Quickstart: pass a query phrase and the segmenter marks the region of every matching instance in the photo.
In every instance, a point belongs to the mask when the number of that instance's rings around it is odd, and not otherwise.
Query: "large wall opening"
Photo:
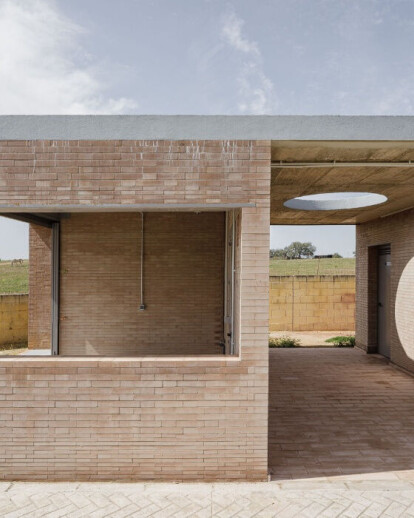
[[[410,265],[413,259],[413,211],[405,211],[395,215],[356,226],[312,227],[271,227],[270,287],[270,340],[283,336],[285,341],[269,349],[269,471],[274,480],[343,476],[388,477],[414,469],[412,450],[406,451],[412,432],[412,384],[408,376],[388,366],[389,360],[413,372],[410,350],[413,312]],[[334,347],[335,343],[316,340],[322,331],[291,331],[297,326],[327,325],[327,320],[345,319],[351,303],[355,317],[356,347]],[[300,259],[280,258],[281,253],[294,255],[301,241],[305,257]],[[351,260],[354,272],[352,276],[353,293],[345,280]],[[334,326],[331,335],[351,335],[350,330]],[[272,333],[272,326],[286,318],[283,331]],[[321,246],[320,239],[324,232],[327,248]],[[302,341],[289,346],[288,338]],[[337,253],[347,257],[325,257]],[[308,251],[313,252],[313,258],[305,258]],[[292,320],[292,305],[297,308]],[[329,285],[338,286],[329,293]],[[296,247],[287,245],[297,240]],[[393,430],[391,445],[388,435]]]
[[[26,311],[27,334],[25,355],[100,356],[202,356],[239,354],[240,324],[241,210],[233,209],[228,211],[110,212],[67,213],[50,216],[37,214],[9,215],[27,222],[11,222],[29,227],[30,268],[27,259],[15,267],[26,269],[25,277],[29,293]]]
[[[339,337],[350,337],[349,342],[354,344],[355,326],[355,226],[307,226],[271,226],[269,324],[270,337],[272,346],[287,345],[290,339],[299,346],[334,346],[341,342]]]

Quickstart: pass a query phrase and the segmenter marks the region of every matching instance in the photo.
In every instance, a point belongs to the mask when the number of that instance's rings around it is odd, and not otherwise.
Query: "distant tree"
[[[296,259],[309,258],[313,257],[316,250],[316,247],[310,242],[292,242],[289,246],[284,249],[285,259]]]
[[[338,253],[335,253],[331,256],[334,258],[342,258],[343,256]]]
[[[316,246],[315,246],[310,242],[304,242],[306,243],[302,243],[302,247],[301,256],[306,257],[304,258],[309,258],[313,257],[316,251]]]
[[[270,258],[274,258],[283,259],[285,258],[285,254],[284,249],[270,249]]]

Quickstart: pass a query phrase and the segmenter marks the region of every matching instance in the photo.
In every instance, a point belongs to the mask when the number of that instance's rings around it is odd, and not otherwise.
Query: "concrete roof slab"
[[[275,116],[178,115],[18,115],[2,115],[0,119],[0,140],[148,140],[152,139],[173,140],[314,140],[382,140],[401,141],[414,140],[414,116]]]

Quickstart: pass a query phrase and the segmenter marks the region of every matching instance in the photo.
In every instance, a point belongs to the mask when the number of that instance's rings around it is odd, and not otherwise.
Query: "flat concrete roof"
[[[356,141],[362,140],[407,141],[414,140],[414,116],[264,116],[186,115],[37,115],[2,115],[0,119],[0,140],[148,140],[152,139],[169,140],[306,140],[341,140]]]

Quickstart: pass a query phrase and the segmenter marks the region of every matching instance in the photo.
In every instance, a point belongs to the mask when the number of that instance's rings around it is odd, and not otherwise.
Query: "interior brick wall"
[[[4,479],[95,480],[266,480],[267,476],[269,238],[270,180],[270,141],[163,142],[151,141],[59,141],[35,142],[1,142],[0,154],[0,204],[72,204],[80,206],[104,203],[251,203],[255,206],[242,209],[241,220],[239,276],[240,298],[240,356],[130,358],[0,358],[0,413],[2,417],[2,432],[0,442],[0,477]]]
[[[144,214],[144,247],[143,278],[145,310],[139,311],[141,284],[141,213],[75,214],[61,222],[61,273],[60,338],[59,353],[65,355],[108,355],[219,354],[223,352],[219,344],[223,341],[224,249],[225,214],[221,212],[189,213],[161,213]]]
[[[37,225],[29,224],[29,289],[28,312],[28,345],[29,349],[51,349],[51,284],[52,278],[51,267],[52,269],[51,256],[52,232],[50,228],[44,227]]]
[[[398,332],[396,322],[396,300],[399,296],[400,308],[414,308],[414,294],[413,283],[409,284],[406,279],[403,287],[400,282],[401,277],[414,257],[414,209],[357,226],[356,236],[357,242],[356,264],[357,286],[356,313],[356,342],[358,346],[370,352],[375,352],[377,347],[377,323],[376,319],[377,307],[377,255],[375,246],[391,243],[391,300],[389,306],[389,315],[391,331],[390,360],[397,365],[414,373],[414,344],[402,343],[400,335],[408,335],[413,321],[408,319],[400,324],[400,333]]]
[[[270,331],[325,331],[334,330],[353,331],[355,327],[355,275],[343,275],[327,276],[270,276]]]

